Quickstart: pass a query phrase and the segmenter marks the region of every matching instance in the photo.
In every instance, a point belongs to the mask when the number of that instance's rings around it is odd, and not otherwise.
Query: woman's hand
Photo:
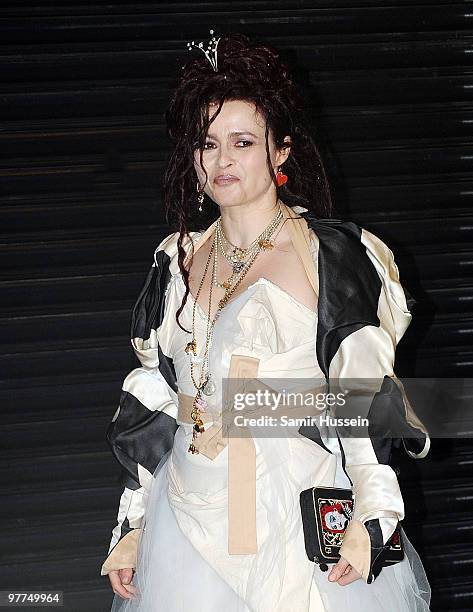
[[[108,575],[114,593],[125,599],[131,599],[136,592],[136,587],[131,584],[133,576],[133,568],[127,568],[126,569],[114,570],[110,571]]]
[[[335,564],[330,573],[328,577],[329,581],[336,582],[341,585],[344,586],[360,578],[361,578],[361,574],[350,565],[347,560],[340,556],[340,560]]]

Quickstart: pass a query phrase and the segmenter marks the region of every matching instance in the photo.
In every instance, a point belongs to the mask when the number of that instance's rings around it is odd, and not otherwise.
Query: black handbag
[[[318,565],[323,572],[328,570],[328,563],[336,563],[341,558],[339,553],[345,532],[353,513],[353,497],[351,489],[331,487],[314,487],[300,492],[300,502],[306,553],[309,559]],[[395,530],[375,562],[377,569],[402,561],[404,557],[404,550],[399,522]],[[380,573],[373,570],[375,574]]]

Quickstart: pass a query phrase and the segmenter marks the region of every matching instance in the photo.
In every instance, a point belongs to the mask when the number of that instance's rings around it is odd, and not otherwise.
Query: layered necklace
[[[188,342],[184,350],[190,358],[190,368],[191,378],[196,390],[191,412],[191,417],[194,422],[192,440],[187,451],[194,454],[199,452],[194,443],[197,436],[205,431],[202,419],[202,413],[206,410],[207,403],[203,395],[208,396],[213,395],[217,389],[209,369],[209,352],[215,324],[222,310],[250,269],[260,252],[272,249],[274,245],[271,238],[283,218],[283,213],[280,203],[278,203],[278,212],[259,236],[246,248],[239,247],[231,243],[226,236],[222,226],[221,217],[217,220],[213,242],[210,249],[203,275],[193,302],[192,323],[192,340]],[[202,356],[197,355],[198,350],[195,329],[195,317],[197,302],[209,268],[213,257],[212,277],[210,284],[205,343],[204,351]],[[223,257],[232,265],[232,273],[227,279],[220,283],[217,279],[218,252],[222,252]],[[211,311],[213,287],[225,288],[225,295],[219,300],[217,310],[211,319]],[[201,367],[198,382],[196,379],[194,369],[198,363]]]

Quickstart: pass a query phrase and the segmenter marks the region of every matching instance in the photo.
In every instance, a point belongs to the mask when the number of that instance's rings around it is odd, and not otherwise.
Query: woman
[[[223,379],[262,379],[310,381],[345,377],[382,379],[378,395],[398,406],[400,397],[408,433],[402,443],[413,458],[426,456],[430,439],[403,397],[393,370],[395,347],[412,319],[391,250],[374,235],[352,223],[330,219],[330,195],[320,157],[304,125],[300,98],[287,70],[273,50],[250,42],[245,36],[233,34],[199,47],[203,54],[187,63],[167,113],[168,131],[175,144],[164,179],[166,211],[178,228],[158,245],[152,266],[132,314],[132,345],[142,364],[126,377],[119,406],[107,433],[114,453],[124,469],[124,490],[108,556],[102,567],[116,594],[112,609],[175,612],[187,609],[212,611],[332,611],[347,603],[352,610],[429,610],[430,590],[421,562],[404,534],[406,555],[403,561],[381,569],[374,561],[404,515],[404,506],[386,440],[338,438],[314,427],[301,428],[295,435],[225,437],[222,427]],[[352,487],[357,501],[340,550],[340,560],[325,574],[306,556],[298,493],[314,485]]]

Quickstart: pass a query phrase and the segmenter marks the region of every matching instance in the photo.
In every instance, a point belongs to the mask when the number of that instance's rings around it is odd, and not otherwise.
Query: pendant
[[[197,398],[195,402],[195,406],[192,411],[191,413],[191,417],[194,421],[196,417],[192,416],[195,415],[198,411],[202,412],[206,412],[207,401],[200,397],[198,398]]]
[[[214,381],[213,380],[210,375],[209,375],[202,389],[202,391],[205,395],[209,396],[214,394],[216,390],[216,386]]]
[[[245,265],[244,262],[238,261],[236,262],[232,262],[233,272],[235,274],[236,274],[240,273],[244,266]]]
[[[258,241],[259,247],[265,250],[272,249],[273,249],[273,243],[269,240],[265,239]]]
[[[193,406],[191,413],[191,417],[194,422],[194,425],[192,431],[192,441],[189,446],[188,451],[193,454],[198,454],[199,452],[195,445],[195,441],[198,435],[199,435],[205,431],[204,424],[200,416],[200,412],[206,412],[205,407],[207,406],[207,402],[199,396],[195,398]]]
[[[198,418],[195,422],[194,429],[197,433],[202,433],[205,431],[204,424],[202,420],[203,419]]]
[[[195,354],[195,353],[197,349],[196,341],[194,340],[193,340],[186,344],[186,345],[185,349],[184,349],[187,354],[191,353],[191,352]]]

